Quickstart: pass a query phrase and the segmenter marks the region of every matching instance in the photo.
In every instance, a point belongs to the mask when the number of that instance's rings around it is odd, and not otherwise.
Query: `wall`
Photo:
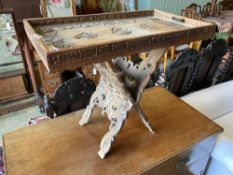
[[[151,1],[153,0],[138,0],[138,9],[141,10],[148,9],[152,9],[152,5]],[[163,0],[159,0],[161,1]]]
[[[192,3],[196,3],[203,6],[205,4],[211,0],[138,0],[138,5],[139,9],[159,9],[165,11],[171,12],[173,13],[180,14],[181,10],[185,8]]]

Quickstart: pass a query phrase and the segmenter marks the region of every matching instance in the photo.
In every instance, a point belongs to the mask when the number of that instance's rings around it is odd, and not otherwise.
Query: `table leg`
[[[38,85],[36,79],[34,68],[31,56],[29,49],[28,42],[26,38],[24,41],[24,49],[26,60],[28,65],[29,73],[32,83],[33,89],[34,92],[36,97],[39,98],[40,96],[38,88]]]
[[[134,107],[145,126],[153,133],[154,133],[153,129],[145,114],[143,112],[139,105],[139,102],[144,89],[148,83],[150,79],[151,74],[153,73],[157,66],[156,66],[163,55],[166,49],[164,48],[154,50],[149,53],[148,58],[141,62],[141,64],[136,66],[130,61],[125,58],[118,58],[113,61],[116,67],[121,68],[121,71],[117,73],[114,72],[109,64],[105,63],[105,67],[103,64],[96,64],[95,66],[100,74],[101,77],[95,93],[91,97],[90,103],[83,115],[79,123],[81,126],[86,124],[89,122],[93,109],[96,105],[102,109],[102,113],[106,113],[108,118],[111,122],[111,124],[108,131],[101,140],[100,149],[98,153],[100,158],[104,159],[107,153],[108,153],[115,138],[123,126],[124,121],[127,119],[128,112]],[[130,80],[127,85],[127,81],[124,81],[124,78],[128,78],[125,80]],[[126,77],[130,75],[132,77]]]
[[[117,135],[121,129],[125,120],[127,117],[127,112],[118,111],[120,112],[116,113],[116,117],[111,116],[113,117],[111,119],[111,123],[109,129],[109,130],[104,136],[101,141],[100,148],[98,155],[102,158],[100,159],[104,159],[106,155],[109,151],[113,142],[114,142],[114,139]]]
[[[138,112],[139,116],[144,124],[149,130],[152,134],[154,134],[154,130],[153,127],[146,116],[143,111],[139,105],[140,104],[135,104],[134,109]]]
[[[96,90],[91,97],[89,104],[86,109],[85,112],[84,112],[82,117],[80,121],[79,122],[80,126],[86,125],[90,120],[94,107],[99,103],[98,94],[99,94],[98,90]]]

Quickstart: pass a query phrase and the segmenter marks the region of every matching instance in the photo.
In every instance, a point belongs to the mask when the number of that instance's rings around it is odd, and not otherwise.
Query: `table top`
[[[109,60],[117,56],[126,56],[133,53],[146,51],[160,47],[166,47],[174,44],[178,44],[194,40],[197,40],[211,37],[214,33],[215,25],[205,22],[191,19],[156,10],[152,10],[148,11],[127,12],[103,14],[80,16],[62,18],[34,19],[24,20],[24,25],[26,33],[38,54],[44,63],[48,70],[53,72],[59,70],[60,67],[67,66],[77,63],[78,64],[84,64]]]
[[[233,26],[233,10],[226,10],[224,11],[220,11],[219,14],[221,15],[214,17],[207,17],[203,19],[206,21],[215,23],[218,27],[219,32],[222,33],[228,32],[232,32]]]
[[[165,161],[189,148],[194,144],[212,135],[215,135],[222,131],[222,128],[164,89],[159,87],[146,90],[143,95],[141,102],[142,108],[156,130],[156,135],[151,134],[141,121],[135,112],[130,112],[129,116],[122,130],[118,135],[107,158],[102,161],[97,154],[101,139],[109,128],[109,120],[105,117],[100,117],[99,111],[95,110],[91,123],[84,127],[80,127],[78,123],[83,111],[78,111],[38,125],[25,128],[3,135],[6,166],[7,175],[23,175],[27,174],[34,175],[61,175],[68,175],[86,174],[91,175],[102,174],[137,174],[149,169]]]

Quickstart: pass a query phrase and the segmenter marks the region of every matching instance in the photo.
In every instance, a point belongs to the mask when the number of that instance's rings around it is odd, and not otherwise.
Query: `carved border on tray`
[[[27,20],[32,26],[51,25],[61,24],[68,23],[90,22],[93,21],[108,20],[119,19],[132,18],[145,17],[154,16],[154,10],[142,10],[144,11],[125,12],[106,13],[100,14],[87,15],[83,15],[68,17],[53,18],[39,19],[31,19]]]
[[[63,51],[54,52],[48,53],[47,58],[48,64],[52,71],[56,70],[61,69],[62,66],[76,65],[77,63],[81,63],[85,64],[87,62],[92,62],[103,61],[107,59],[111,59],[117,56],[126,56],[123,54],[130,54],[141,51],[147,51],[151,49],[162,47],[166,47],[173,44],[181,44],[185,42],[201,39],[205,39],[209,37],[216,32],[216,26],[207,26],[209,27],[190,29],[182,31],[150,36],[134,39],[102,45],[95,46],[78,49],[71,49]]]

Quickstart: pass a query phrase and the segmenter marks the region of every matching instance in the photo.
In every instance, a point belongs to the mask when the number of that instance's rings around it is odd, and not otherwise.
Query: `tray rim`
[[[137,51],[145,51],[147,50],[134,47],[130,43],[136,42],[141,42],[144,40],[151,40],[151,44],[148,49],[158,48],[159,41],[157,41],[159,37],[162,38],[168,38],[167,40],[161,42],[166,42],[166,44],[161,44],[161,46],[167,45],[167,47],[175,42],[169,40],[169,38],[177,41],[178,45],[179,44],[185,43],[180,41],[194,39],[199,40],[208,38],[212,36],[215,32],[217,26],[211,22],[200,21],[158,10],[141,10],[143,11],[123,12],[106,13],[87,15],[82,15],[69,17],[47,18],[41,18],[27,19],[23,20],[25,30],[30,41],[38,54],[40,58],[44,63],[48,71],[54,72],[56,69],[56,64],[59,64],[59,62],[65,62],[74,58],[78,59],[85,62],[84,58],[92,57],[92,61],[93,63],[99,59],[96,58],[105,56],[106,57],[114,56],[118,55],[121,56],[122,51],[117,50],[109,52],[109,49],[104,55],[98,54],[100,47],[105,47],[114,48],[120,45],[124,46],[125,44],[129,48],[124,50],[133,50],[133,48]],[[43,42],[41,36],[36,33],[33,27],[43,25],[51,25],[82,22],[87,22],[104,20],[115,19],[113,20],[122,19],[154,16],[156,15],[163,20],[181,24],[183,23],[173,19],[177,19],[184,22],[185,26],[190,25],[190,28],[177,30],[170,32],[165,32],[137,37],[127,38],[129,39],[114,40],[110,42],[88,45],[88,46],[63,49],[56,51],[49,51],[47,47]],[[92,56],[84,54],[90,52],[94,53],[94,49],[97,53]],[[142,43],[140,47],[144,47]],[[153,42],[155,39],[157,42]],[[130,55],[133,52],[129,52]],[[115,54],[118,52],[120,54]]]

